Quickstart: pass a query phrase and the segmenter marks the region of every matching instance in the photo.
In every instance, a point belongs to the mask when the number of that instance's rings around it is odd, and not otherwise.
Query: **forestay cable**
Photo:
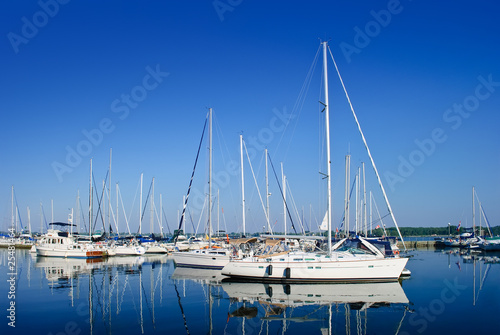
[[[377,177],[379,185],[382,191],[387,206],[399,235],[403,244],[404,250],[407,250],[405,245],[404,240],[400,231],[395,217],[392,210],[384,187],[369,148],[365,137],[357,117],[350,99],[336,63],[334,59],[333,55],[330,49],[329,49],[331,57],[338,75],[345,94],[349,104],[351,110],[357,125],[369,157],[371,161],[372,165]]]

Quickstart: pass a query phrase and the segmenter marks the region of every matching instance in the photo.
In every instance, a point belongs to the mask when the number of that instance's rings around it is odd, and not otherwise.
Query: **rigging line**
[[[299,109],[299,114],[296,121],[293,129],[292,130],[292,134],[291,138],[292,138],[298,123],[303,106],[305,102],[305,98],[311,82],[313,73],[314,73],[314,69],[317,63],[320,47],[318,47],[316,54],[305,78],[298,96],[295,102],[291,112],[290,117],[285,124],[285,127],[282,132],[279,140],[275,150],[277,153],[287,129],[290,123],[292,117]],[[285,158],[289,150],[291,143],[291,139],[285,152]]]
[[[113,221],[113,222],[115,225],[116,231],[119,236],[119,232],[117,224],[114,213],[112,206],[111,208],[110,206],[109,210],[110,210]],[[105,188],[105,193],[108,198],[109,198],[109,194],[107,189],[105,186],[104,190]],[[111,226],[111,221],[110,223],[110,228]],[[111,231],[110,229],[110,233],[111,235]]]
[[[299,224],[302,229],[302,232],[305,236],[305,233],[304,224],[303,224],[295,202],[294,199],[293,194],[287,178],[285,181],[285,182],[287,186],[288,194],[289,192],[292,202],[292,204],[295,210],[295,213],[297,216]]]
[[[384,235],[387,236],[388,236],[385,228],[385,224],[383,223],[382,218],[380,215],[380,213],[377,205],[375,199],[373,199],[373,202],[377,211],[377,213],[380,219],[381,225],[382,223],[382,228],[384,232]],[[383,216],[385,217],[390,214],[390,213]]]
[[[169,231],[169,234],[171,234],[171,231],[168,223],[167,216],[166,216],[164,208],[162,208],[163,215],[165,219],[168,231]]]
[[[149,197],[150,197],[150,193],[152,188],[153,183],[153,179],[150,185],[150,188],[149,188],[147,196],[145,201],[145,205],[144,203],[141,219],[141,222],[143,218],[146,211],[146,209]],[[154,177],[153,178],[154,180]]]
[[[344,210],[342,221],[340,227],[341,228],[342,228],[345,221],[345,216],[346,212],[349,208],[350,206],[350,202],[354,188],[356,180],[355,178],[354,180],[351,187],[349,196],[347,206]]]
[[[283,192],[273,164],[270,156],[268,151],[268,157],[271,164],[272,169],[275,177],[281,194],[285,204],[285,207],[286,209],[291,222],[291,225],[297,235],[297,233],[296,228],[295,228],[292,217],[289,210],[286,200],[285,200]]]
[[[16,213],[19,219],[19,221],[21,225],[21,231],[24,230],[23,227],[22,221],[20,213],[15,190],[14,191],[14,197],[16,205],[16,212],[18,213]]]
[[[48,231],[48,225],[47,221],[44,211],[43,203],[41,206],[42,208],[42,213],[46,228]]]
[[[85,219],[85,215],[83,211],[83,207],[81,203],[81,198],[79,198],[79,203],[80,207],[81,217],[83,220],[83,222],[85,230],[87,230],[86,222]],[[43,209],[43,206],[42,207]]]
[[[192,226],[194,235],[196,236],[197,232],[197,229],[195,229],[194,224],[194,220],[193,220],[191,212],[189,208],[187,210]]]
[[[207,198],[209,197],[205,197],[204,199],[204,203],[201,211],[200,214],[196,228],[195,230],[194,227],[194,221],[193,224],[193,228],[196,236],[198,234],[198,230],[204,214],[205,212],[205,208],[208,207],[207,204]],[[192,220],[193,222],[190,210],[189,213],[191,218],[191,222]],[[206,229],[203,230],[206,231]]]
[[[270,225],[269,218],[261,196],[260,190],[259,190],[256,178],[254,172],[249,156],[245,141],[243,139],[243,144],[245,148],[245,150],[250,167],[252,173],[259,197],[266,218],[267,224],[271,234],[272,234],[272,228]]]
[[[491,227],[489,221],[486,216],[484,209],[475,189],[474,187],[474,193],[477,200],[479,204],[480,213],[482,213],[485,220],[487,224],[488,229],[490,236],[493,236],[491,231]]]
[[[157,219],[160,231],[161,237],[163,237],[163,227],[160,223],[160,216],[158,214],[157,207],[156,209],[156,204],[153,203],[154,211],[156,218]],[[161,213],[160,214],[161,216]]]
[[[130,236],[131,234],[130,228],[129,226],[129,222],[127,216],[125,212],[124,204],[123,203],[123,199],[122,197],[120,188],[118,186],[118,193],[122,207],[123,212],[127,227],[127,229]]]
[[[174,245],[177,241],[178,236],[182,227],[182,222],[183,224],[187,203],[188,201],[191,188],[194,177],[195,171],[197,164],[199,155],[203,140],[206,127],[208,120],[208,113],[207,113],[199,145],[197,153],[195,160],[193,169],[186,197],[183,205],[183,209],[179,224],[177,231],[177,233],[174,232],[174,236],[173,236],[175,243],[174,241]]]
[[[365,137],[355,112],[349,96],[343,81],[336,63],[334,59],[332,54],[331,49],[329,49],[331,58],[332,58],[336,71],[338,75],[345,94],[349,104],[351,110],[357,125],[369,157],[371,161],[373,168],[375,172],[387,206],[397,230],[403,244],[404,250],[407,250],[405,243],[399,228],[395,217],[388,199],[386,192],[372,156]]]
[[[93,178],[94,188],[98,201],[98,211],[96,215],[95,221],[93,226],[93,230],[95,230],[96,223],[99,216],[99,213],[101,213],[101,220],[103,225],[103,229],[105,233],[106,232],[103,215],[102,214],[101,208],[101,204],[104,194],[104,186],[103,188],[101,196],[101,198],[99,198],[99,196],[97,192],[97,188],[95,180],[95,176],[93,174]],[[108,171],[104,180],[104,185],[106,184],[109,171]]]

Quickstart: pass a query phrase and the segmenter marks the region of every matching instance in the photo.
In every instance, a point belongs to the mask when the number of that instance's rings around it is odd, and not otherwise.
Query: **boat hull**
[[[284,260],[276,260],[266,261],[251,259],[235,260],[230,262],[222,269],[222,274],[233,279],[275,282],[378,282],[397,281],[405,267],[408,260],[407,258],[385,258],[354,260],[347,260],[329,259],[293,261],[293,257],[285,257]]]
[[[36,252],[38,256],[52,257],[75,258],[99,258],[104,256],[104,252],[100,250],[75,249],[52,248],[41,246],[36,246]]]
[[[176,266],[183,267],[201,268],[212,269],[221,269],[225,267],[230,261],[229,252],[225,250],[221,249],[202,249],[186,252],[173,252],[173,258]]]

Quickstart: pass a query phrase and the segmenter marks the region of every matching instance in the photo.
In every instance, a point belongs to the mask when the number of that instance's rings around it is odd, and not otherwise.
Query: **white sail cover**
[[[320,230],[324,231],[328,230],[328,212],[326,212],[321,224],[319,228]]]

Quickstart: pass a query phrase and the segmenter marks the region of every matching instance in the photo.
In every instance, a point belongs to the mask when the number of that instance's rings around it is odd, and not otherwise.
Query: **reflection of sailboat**
[[[222,287],[230,297],[240,300],[254,300],[266,302],[273,302],[289,306],[314,305],[322,305],[336,303],[363,304],[364,308],[393,304],[407,304],[409,302],[399,282],[379,283],[349,284],[273,284],[255,283],[223,282]]]
[[[205,283],[219,283],[226,277],[221,274],[221,270],[213,269],[199,269],[183,267],[176,267],[171,277],[174,280],[180,280],[185,279],[199,281]]]
[[[273,284],[229,282],[224,281],[221,285],[232,301],[239,305],[228,313],[228,323],[230,318],[237,318],[240,323],[244,334],[246,319],[254,319],[251,324],[255,327],[256,322],[260,319],[262,323],[261,328],[267,328],[273,334],[272,323],[285,333],[291,322],[295,323],[319,323],[324,327],[325,321],[328,321],[328,328],[321,328],[322,334],[332,334],[333,327],[339,328],[339,319],[335,317],[335,326],[332,322],[333,313],[345,315],[345,321],[346,333],[349,334],[351,329],[351,314],[355,319],[358,334],[366,333],[368,321],[368,310],[374,308],[390,308],[395,311],[404,311],[402,316],[395,318],[393,324],[390,318],[385,321],[389,328],[382,333],[392,333],[396,322],[399,323],[397,333],[406,315],[409,302],[399,282],[352,284]]]

